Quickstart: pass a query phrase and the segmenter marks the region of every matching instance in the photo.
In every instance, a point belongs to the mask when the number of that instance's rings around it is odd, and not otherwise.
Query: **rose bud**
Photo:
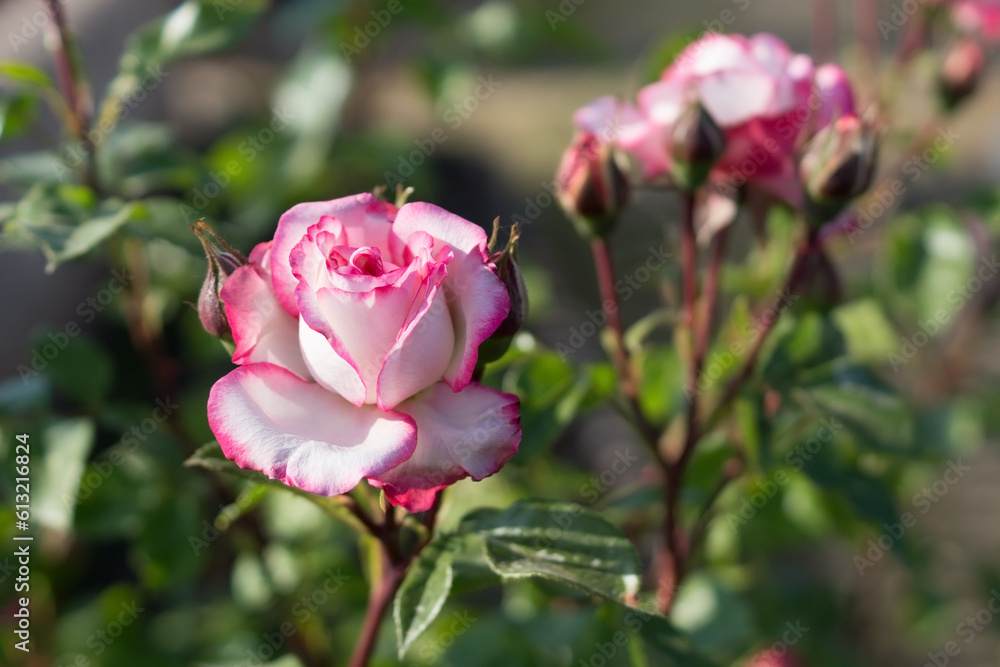
[[[598,139],[595,135],[588,132],[580,132],[564,154],[557,174],[556,185],[558,198],[562,207],[582,235],[589,238],[604,238],[613,228],[619,213],[626,203],[630,193],[630,186],[612,146]]]
[[[489,338],[479,347],[479,365],[498,359],[507,351],[515,334],[520,330],[527,318],[528,312],[528,294],[517,258],[517,246],[519,239],[519,228],[516,222],[512,227],[506,247],[502,251],[494,253],[490,261],[497,267],[497,273],[507,290],[511,305],[509,313]],[[494,223],[494,238],[495,238],[499,224],[499,217]]]
[[[804,667],[800,659],[790,650],[786,648],[780,652],[773,649],[767,649],[754,655],[747,664],[747,667]]]
[[[725,134],[700,102],[694,101],[687,104],[680,114],[672,129],[669,149],[672,160],[671,177],[676,186],[688,191],[693,191],[705,182],[716,163],[725,152],[726,144]]]
[[[947,111],[953,109],[966,98],[975,92],[984,69],[986,60],[982,48],[974,39],[964,38],[959,41],[950,48],[945,56],[939,75],[938,84],[942,102]]]
[[[232,343],[232,332],[220,297],[220,293],[227,277],[240,267],[247,263],[246,258],[224,241],[205,222],[199,221],[192,229],[202,243],[208,263],[207,274],[200,291],[197,307],[201,323],[208,334]]]
[[[821,129],[807,145],[799,165],[799,176],[804,188],[806,216],[812,224],[820,226],[830,221],[854,198],[861,194],[871,185],[877,161],[877,141],[874,129],[856,116],[848,115]]]

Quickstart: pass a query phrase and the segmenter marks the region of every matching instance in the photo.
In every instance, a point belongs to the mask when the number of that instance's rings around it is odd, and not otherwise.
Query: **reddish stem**
[[[607,318],[607,326],[612,336],[612,355],[619,379],[620,390],[629,406],[635,425],[647,444],[655,450],[659,437],[658,429],[646,419],[639,403],[639,383],[633,371],[624,338],[624,329],[621,317],[621,306],[615,287],[615,273],[610,246],[607,240],[602,237],[592,240],[592,250],[602,302],[602,308]]]
[[[370,659],[373,651],[382,619],[385,614],[405,576],[407,563],[392,563],[385,549],[385,544],[380,541],[382,554],[382,575],[378,583],[372,587],[360,635],[349,663],[350,667],[364,667]]]
[[[368,514],[355,503],[350,508],[378,542],[381,560],[380,579],[372,587],[360,635],[349,663],[349,667],[365,667],[371,657],[383,617],[404,579],[410,564],[432,539],[434,528],[443,498],[443,492],[438,492],[433,505],[424,515],[422,522],[427,528],[427,537],[417,543],[409,553],[401,553],[399,547],[399,525],[395,520],[395,507],[387,506],[384,522],[380,524],[375,523]]]
[[[695,196],[693,192],[684,192],[682,196],[681,249],[683,304],[683,321],[696,340],[692,340],[692,356],[688,367],[687,386],[689,390],[685,436],[681,452],[675,462],[668,461],[665,467],[666,476],[664,494],[665,516],[662,530],[666,549],[659,556],[657,606],[664,615],[669,612],[682,577],[684,554],[683,540],[677,521],[677,514],[680,489],[686,466],[693,452],[697,440],[698,386],[706,343],[701,342],[703,327],[698,327],[697,308],[697,253],[694,220]]]
[[[728,405],[734,400],[753,371],[757,360],[765,342],[779,318],[776,314],[764,321],[764,325],[758,334],[743,366],[739,372],[728,385],[716,407],[711,424],[722,414]],[[818,234],[816,229],[810,227],[806,238],[798,247],[792,267],[789,272],[783,291],[790,296],[794,295],[805,275],[808,260],[818,248]]]
[[[712,252],[710,259],[703,298],[704,302],[702,307],[701,326],[698,331],[695,343],[695,357],[699,370],[703,365],[711,340],[713,329],[716,304],[718,299],[720,275],[725,256],[729,227],[727,226],[720,230],[713,239]]]

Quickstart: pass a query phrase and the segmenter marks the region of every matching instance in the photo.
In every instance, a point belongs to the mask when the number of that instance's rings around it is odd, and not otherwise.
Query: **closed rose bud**
[[[490,337],[480,346],[478,363],[483,364],[499,359],[507,350],[514,336],[522,327],[528,316],[528,294],[517,258],[517,246],[519,239],[519,226],[515,223],[511,230],[507,245],[502,251],[495,253],[491,260],[496,267],[497,273],[507,290],[511,306],[507,315]]]
[[[940,71],[938,84],[942,102],[946,109],[951,110],[975,91],[977,87],[986,62],[985,56],[981,46],[973,38],[963,38],[950,48],[946,54]]]
[[[832,220],[854,198],[861,194],[871,185],[877,161],[877,140],[874,128],[853,115],[848,115],[821,129],[808,144],[800,161],[799,174],[805,193],[805,213],[812,225],[820,226]]]
[[[248,262],[241,254],[223,241],[210,227],[200,220],[192,229],[202,243],[208,264],[206,277],[200,291],[197,307],[201,323],[209,334],[229,342],[233,340],[232,333],[223,304],[219,295],[227,277]],[[223,245],[225,249],[219,247]]]
[[[611,145],[603,142],[589,132],[580,132],[564,155],[557,174],[556,185],[557,193],[561,206],[583,235],[588,238],[605,237],[613,228],[619,214],[629,198],[630,186]]]
[[[685,106],[672,129],[669,149],[672,160],[670,176],[676,186],[687,191],[693,191],[705,182],[716,163],[725,152],[726,144],[725,134],[700,102],[694,101]]]

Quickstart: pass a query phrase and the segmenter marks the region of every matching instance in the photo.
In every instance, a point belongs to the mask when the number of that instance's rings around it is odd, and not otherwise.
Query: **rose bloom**
[[[688,46],[664,72],[660,80],[640,89],[635,107],[606,96],[580,109],[573,118],[578,127],[617,144],[636,158],[648,180],[654,180],[671,171],[670,143],[674,126],[686,106],[699,101],[725,134],[726,148],[709,177],[713,184],[735,188],[749,182],[794,205],[801,200],[801,188],[796,177],[795,153],[804,135],[813,133],[841,115],[854,113],[854,100],[847,77],[840,68],[830,64],[816,68],[808,56],[793,53],[786,44],[772,34],[759,34],[749,37],[711,33]]]
[[[993,41],[1000,41],[1000,0],[956,0],[951,2],[952,8],[951,12],[953,21],[957,27],[966,32],[981,35],[986,39]]]
[[[427,203],[410,203],[398,208],[367,193],[331,201],[296,205],[280,218],[273,241],[256,246],[248,263],[228,277],[220,293],[236,346],[232,361],[241,365],[212,386],[208,406],[209,422],[226,456],[242,467],[258,470],[274,479],[317,494],[334,495],[351,491],[363,478],[385,491],[388,501],[414,512],[430,509],[437,491],[466,476],[479,480],[496,472],[517,450],[520,434],[517,398],[471,381],[479,347],[508,315],[510,299],[488,258],[485,233],[479,226]]]

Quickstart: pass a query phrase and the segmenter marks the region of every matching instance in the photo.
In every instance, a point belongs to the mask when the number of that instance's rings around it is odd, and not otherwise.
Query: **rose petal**
[[[339,352],[325,335],[311,328],[305,320],[301,318],[299,329],[299,340],[304,360],[313,378],[326,389],[339,394],[348,401],[357,406],[364,405],[367,395],[366,387],[352,359],[347,355],[342,346]]]
[[[444,383],[438,383],[426,391],[400,404],[396,411],[412,416],[417,426],[417,448],[408,460],[389,471],[368,477],[373,486],[382,487],[390,503],[403,506],[411,512],[426,511],[433,503],[436,491],[468,476],[477,481],[495,473],[516,453],[521,437],[517,397],[472,382],[459,392],[454,392]]]
[[[396,413],[383,413],[373,406],[357,408],[319,385],[304,381],[280,367],[262,363],[242,366],[216,382],[211,391],[208,403],[209,423],[226,456],[242,467],[261,471],[272,479],[321,495],[334,495],[349,492],[364,477],[383,473],[407,460],[416,447],[416,430],[412,418]]]
[[[388,252],[388,237],[391,229],[390,224],[396,211],[395,207],[369,193],[365,193],[324,202],[315,202],[299,204],[283,214],[279,220],[274,239],[272,266],[272,278],[274,289],[280,303],[290,315],[297,315],[295,293],[298,279],[293,275],[289,259],[291,251],[302,240],[310,226],[317,224],[323,216],[336,217],[342,222],[350,245],[354,247],[374,246]]]
[[[771,116],[785,110],[775,106],[777,87],[775,79],[762,70],[749,70],[743,69],[718,72],[700,79],[697,83],[700,98],[705,108],[719,126],[726,128],[736,126],[758,116]]]
[[[393,226],[393,233],[404,245],[412,233],[425,232],[435,238],[435,257],[446,244],[455,255],[448,265],[448,274],[443,284],[455,332],[455,344],[453,356],[443,377],[455,390],[460,390],[470,381],[478,356],[478,347],[493,333],[509,312],[510,303],[507,291],[488,261],[485,232],[479,226],[433,205],[424,203],[409,203],[400,208]]]
[[[413,262],[395,284],[379,287],[364,293],[348,292],[331,286],[314,292],[304,283],[297,291],[299,308],[302,318],[310,328],[325,336],[335,353],[355,369],[366,389],[364,403],[375,403],[377,398],[377,379],[388,354],[397,342],[397,338],[407,322],[408,316],[421,287],[420,262]],[[311,346],[303,350],[310,358],[310,363],[322,364],[322,357],[312,357],[317,347]],[[340,384],[334,384],[335,389],[353,401],[354,389],[350,388],[344,393]],[[328,381],[332,374],[317,370],[318,374]],[[332,372],[340,374],[346,372],[340,364]]]
[[[273,363],[294,373],[305,380],[311,377],[299,348],[297,318],[288,315],[278,302],[271,285],[270,266],[271,243],[258,244],[250,256],[250,263],[238,269],[227,278],[220,293],[236,345],[233,362],[239,364],[262,362]]]
[[[398,403],[435,383],[442,377],[450,362],[454,349],[454,328],[444,291],[440,286],[447,273],[445,264],[437,264],[421,286],[420,294],[413,301],[421,308],[410,317],[386,358],[377,380],[377,403],[380,409],[386,410],[394,408]]]

